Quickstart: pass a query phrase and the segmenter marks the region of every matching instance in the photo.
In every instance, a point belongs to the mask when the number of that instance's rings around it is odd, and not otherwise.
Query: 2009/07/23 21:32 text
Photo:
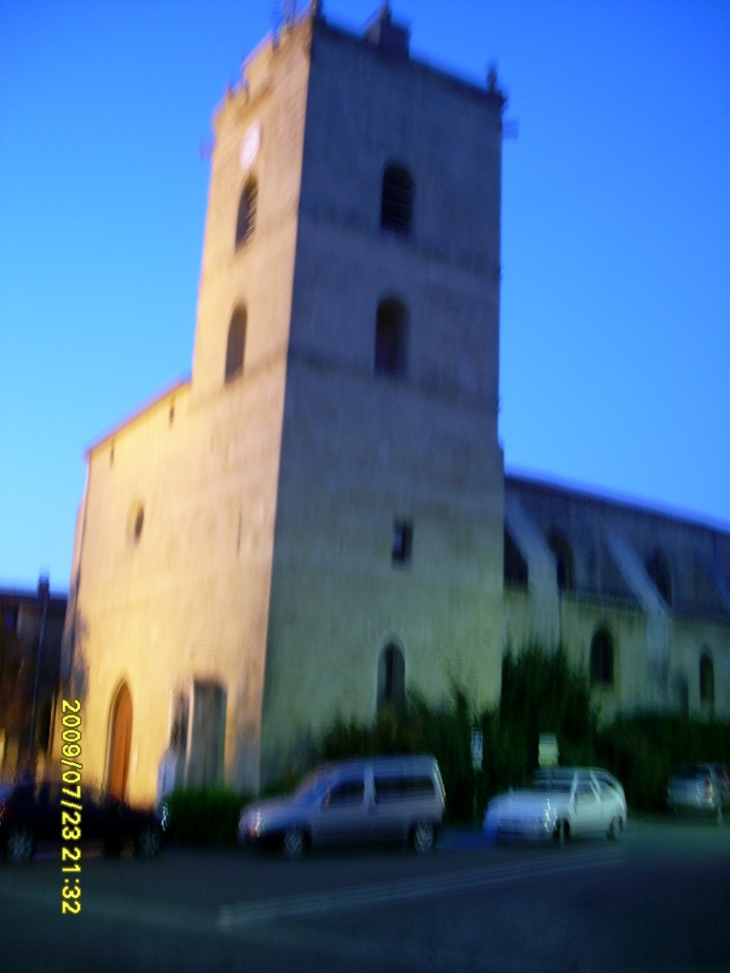
[[[82,765],[76,758],[81,757],[81,702],[62,700],[62,755],[61,764],[66,768],[62,775],[63,784],[60,797],[62,846],[61,853],[63,881],[62,892],[62,914],[78,915],[81,911],[81,887],[80,883],[81,863],[81,848],[75,844],[68,846],[64,842],[78,842],[82,836]],[[73,880],[68,874],[74,875]]]

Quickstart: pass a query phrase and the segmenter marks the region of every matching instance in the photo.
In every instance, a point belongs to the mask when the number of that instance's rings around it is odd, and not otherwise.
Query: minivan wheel
[[[554,841],[560,846],[564,845],[569,832],[568,826],[564,820],[560,819],[556,823],[553,835]]]
[[[290,828],[284,833],[282,848],[284,856],[291,860],[300,858],[305,848],[305,836],[303,831],[298,828]]]
[[[34,851],[34,840],[32,832],[29,826],[20,824],[12,827],[9,832],[5,849],[6,857],[9,863],[18,864],[24,863],[28,861],[32,858]]]
[[[434,827],[431,823],[423,821],[419,821],[414,824],[412,835],[412,845],[417,854],[421,855],[429,853],[433,850],[435,843],[435,831]]]

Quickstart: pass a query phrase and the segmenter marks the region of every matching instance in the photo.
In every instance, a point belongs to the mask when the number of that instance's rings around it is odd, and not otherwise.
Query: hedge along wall
[[[562,646],[550,651],[534,642],[517,654],[508,651],[503,659],[501,700],[498,710],[472,711],[465,690],[454,686],[449,706],[434,709],[418,698],[410,696],[404,714],[382,711],[372,725],[336,722],[322,739],[318,755],[321,760],[341,759],[350,756],[396,753],[433,753],[439,761],[446,786],[449,820],[466,822],[473,820],[475,791],[478,821],[489,798],[511,786],[518,787],[528,781],[537,763],[539,736],[546,731],[557,735],[561,765],[603,766],[623,782],[631,812],[656,812],[665,809],[667,781],[677,763],[699,760],[730,763],[730,722],[690,720],[672,715],[640,714],[620,718],[599,731],[587,671],[572,664]],[[483,731],[484,767],[476,774],[472,768],[470,751],[471,731],[477,727]]]
[[[668,780],[678,763],[698,761],[730,764],[730,722],[690,720],[679,716],[643,713],[619,718],[596,735],[596,753],[598,762],[613,772],[624,785],[629,806],[633,811],[650,812],[664,810],[666,806],[666,792]]]

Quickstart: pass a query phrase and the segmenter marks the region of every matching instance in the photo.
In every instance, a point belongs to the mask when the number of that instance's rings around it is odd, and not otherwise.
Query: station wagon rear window
[[[552,792],[569,793],[571,789],[573,781],[573,775],[560,775],[548,773],[539,773],[534,776],[532,783],[532,790],[544,792],[548,791]]]

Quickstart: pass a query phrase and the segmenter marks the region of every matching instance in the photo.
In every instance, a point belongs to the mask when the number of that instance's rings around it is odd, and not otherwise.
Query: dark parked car
[[[159,818],[152,812],[134,808],[94,789],[82,787],[79,793],[75,787],[64,790],[65,785],[55,780],[27,781],[0,784],[0,853],[10,862],[16,863],[31,860],[38,842],[64,842],[67,848],[90,841],[101,841],[106,854],[119,854],[130,842],[136,855],[143,858],[153,858],[160,850],[162,834]]]

